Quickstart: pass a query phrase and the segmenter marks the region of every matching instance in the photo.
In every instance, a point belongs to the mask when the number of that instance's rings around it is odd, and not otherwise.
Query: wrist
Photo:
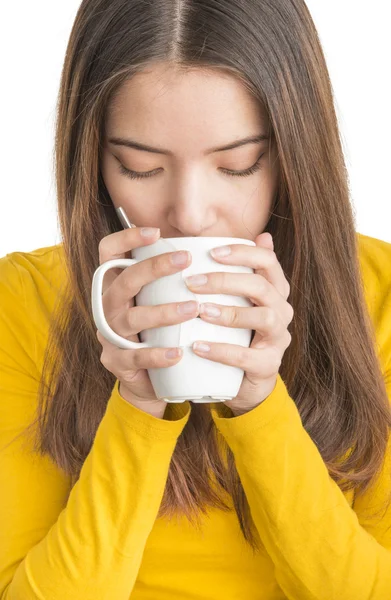
[[[121,397],[128,402],[140,410],[157,418],[163,419],[167,404],[164,400],[141,400],[136,397],[124,387],[121,387],[121,383],[119,383],[118,391]]]
[[[164,406],[157,404],[160,401],[153,401],[150,403],[147,401],[137,401],[133,400],[129,402],[134,406],[140,410],[147,413],[156,418],[163,419],[167,405],[164,402]]]

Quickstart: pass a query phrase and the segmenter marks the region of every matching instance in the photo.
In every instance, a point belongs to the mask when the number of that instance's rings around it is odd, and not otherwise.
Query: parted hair
[[[289,300],[295,312],[289,330],[293,338],[283,357],[279,372],[300,413],[303,426],[317,446],[332,479],[345,491],[353,489],[356,497],[368,490],[380,471],[391,426],[390,407],[372,325],[365,300],[359,265],[358,244],[348,179],[329,75],[316,28],[304,0],[83,0],[77,13],[66,51],[57,104],[55,146],[55,176],[66,280],[51,318],[38,399],[36,450],[51,457],[76,483],[111,394],[116,378],[100,362],[101,346],[97,340],[90,295],[93,275],[99,264],[98,244],[102,238],[122,228],[101,174],[101,150],[107,107],[122,84],[151,64],[163,62],[184,70],[199,69],[232,74],[252,93],[269,119],[273,142],[277,148],[280,174],[275,198],[265,230],[273,235],[274,249],[290,285]],[[195,525],[208,506],[231,510],[218,489],[230,494],[243,536],[254,552],[261,547],[231,450],[226,448],[226,463],[220,452],[208,404],[192,404],[191,416],[178,439],[171,463],[159,515],[184,515]],[[213,477],[219,487],[210,485]]]

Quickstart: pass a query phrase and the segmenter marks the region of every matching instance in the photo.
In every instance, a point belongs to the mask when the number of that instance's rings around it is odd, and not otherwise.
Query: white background
[[[21,0],[17,2],[6,2],[2,8],[2,34],[0,38],[0,61],[2,84],[0,106],[2,138],[1,181],[0,256],[15,251],[29,251],[61,242],[58,226],[52,157],[54,142],[54,121],[56,97],[68,38],[80,1],[76,0],[43,0],[37,1]],[[389,33],[391,22],[389,0],[373,0],[369,3],[365,0],[306,0],[317,27],[326,57],[336,100],[336,105],[350,178],[352,201],[357,220],[357,230],[365,234],[391,242],[391,195],[388,177],[391,165],[391,92],[390,79],[391,37]]]

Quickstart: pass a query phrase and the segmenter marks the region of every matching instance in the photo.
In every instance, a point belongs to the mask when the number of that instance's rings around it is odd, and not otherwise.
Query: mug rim
[[[161,237],[157,239],[159,239],[168,241],[173,243],[178,240],[184,240],[189,241],[206,239],[204,240],[233,240],[238,241],[249,242],[255,245],[255,241],[247,238],[241,238],[229,236],[177,236],[179,237],[169,238]]]

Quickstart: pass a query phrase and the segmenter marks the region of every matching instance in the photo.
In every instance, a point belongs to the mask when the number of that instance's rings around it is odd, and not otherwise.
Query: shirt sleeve
[[[166,482],[170,462],[177,440],[190,415],[190,402],[183,403],[174,420],[158,419],[131,405],[119,395],[117,379],[98,428],[90,451],[83,465],[78,481],[71,487],[69,478],[48,458],[34,454],[27,437],[18,436],[33,419],[40,373],[35,361],[37,338],[30,326],[33,309],[17,264],[5,257],[0,260],[0,572],[0,600],[94,600],[101,598],[128,600],[136,579],[146,542],[158,513]]]
[[[252,517],[263,544],[275,566],[275,576],[280,587],[290,600],[329,600],[334,599],[355,600],[384,600],[391,597],[391,505],[375,521],[368,519],[372,509],[377,510],[386,503],[391,491],[391,447],[390,440],[381,473],[371,492],[362,497],[353,511],[339,486],[331,478],[319,451],[303,426],[299,412],[279,373],[275,388],[265,400],[251,411],[235,417],[221,417],[215,408],[211,408],[214,421],[233,453],[240,478],[247,497]],[[387,377],[389,397],[391,398],[390,370]]]

